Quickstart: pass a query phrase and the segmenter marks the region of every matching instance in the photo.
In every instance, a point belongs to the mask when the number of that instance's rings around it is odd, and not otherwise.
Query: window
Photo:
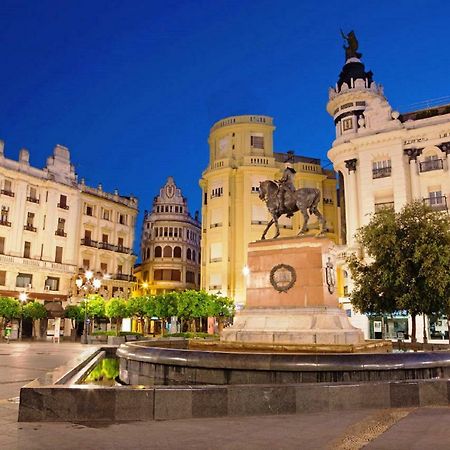
[[[45,282],[45,289],[47,290],[54,291],[58,291],[59,289],[59,283],[60,279],[55,277],[47,277],[46,281]]]
[[[430,155],[426,156],[423,162],[421,162],[419,166],[420,172],[426,172],[436,170],[443,169],[443,160],[438,158],[438,157],[435,153],[434,155]]]
[[[88,270],[89,270],[90,266],[90,260],[88,259],[83,259],[83,269]]]
[[[342,129],[344,132],[349,130],[353,129],[353,119],[351,118],[347,118],[343,120],[342,121]]]
[[[166,257],[171,258],[172,256],[172,247],[168,246],[165,246],[164,249],[163,256]]]
[[[181,271],[179,270],[173,270],[172,268],[171,273],[171,281],[181,281]]]
[[[106,209],[103,209],[102,213],[102,217],[104,220],[108,220],[109,222],[110,218],[110,211]]]
[[[103,274],[104,274],[108,273],[108,270],[107,263],[100,263],[100,269]]]
[[[149,271],[144,271],[143,274],[143,279],[145,282],[149,281]]]
[[[162,250],[161,246],[156,246],[155,249],[155,258],[160,257],[162,257]]]
[[[442,195],[442,191],[440,190],[429,191],[429,198],[425,199],[424,198],[424,203],[436,210],[442,211],[446,211],[447,209],[447,203],[446,196]]]
[[[31,231],[36,231],[36,229],[33,225],[35,214],[31,212],[28,212],[27,215],[27,220],[24,229]]]
[[[154,269],[154,274],[153,278],[155,281],[159,281],[162,280],[162,271],[163,273],[162,269],[156,269],[155,271]]]
[[[26,258],[30,258],[31,248],[31,242],[27,241],[25,241],[24,244],[24,248],[23,257]]]
[[[12,191],[12,184],[11,180],[5,179],[4,182],[4,187],[1,192],[3,194],[12,197],[14,197],[14,193]]]
[[[65,230],[64,232],[65,226],[65,219],[63,218],[58,218],[57,229],[55,234],[59,236],[61,236],[65,237],[66,235]]]
[[[127,215],[123,214],[120,214],[119,212],[118,217],[118,222],[121,224],[126,225],[127,222],[126,218],[127,220]]]
[[[108,235],[106,234],[102,234],[102,242],[104,243],[108,243]]]
[[[29,194],[27,198],[27,201],[35,203],[39,203],[39,200],[37,196],[37,189],[34,187],[29,186]]]
[[[1,211],[0,220],[0,224],[2,225],[11,226],[11,223],[9,222],[8,221],[9,207],[2,206]]]
[[[196,261],[196,254],[195,250],[192,250],[192,261],[196,262],[194,261]]]
[[[149,259],[150,257],[150,248],[147,248],[146,253],[146,259]]]
[[[16,287],[28,288],[31,287],[32,283],[32,274],[19,273],[16,278]]]
[[[0,237],[0,254],[4,254],[5,248],[5,239],[4,237]]]
[[[223,187],[215,187],[217,188],[213,188],[211,194],[211,198],[219,197],[223,196]]]
[[[391,175],[391,161],[389,160],[380,160],[378,161],[373,161],[372,168],[372,175],[373,179],[376,179],[386,177],[390,177]]]
[[[122,274],[123,268],[123,266],[122,265],[118,265],[117,268],[117,272],[118,274]]]
[[[264,149],[264,137],[261,135],[252,135],[251,138],[251,147],[259,149]]]
[[[177,246],[174,249],[174,255],[173,253],[174,258],[181,258],[182,251],[181,253],[181,247]]]
[[[119,237],[118,240],[118,246],[119,248],[123,248],[124,246],[124,239],[121,237]]]
[[[89,205],[86,204],[85,214],[89,216],[93,216],[93,206]]]
[[[5,286],[6,284],[6,271],[1,270],[0,273],[0,284],[1,286]]]
[[[62,263],[63,247],[57,246],[56,245],[55,256],[55,262],[58,263]]]
[[[186,251],[186,256],[187,260],[191,260],[192,256],[192,253],[190,248],[189,247]]]
[[[190,271],[186,271],[186,282],[189,283],[195,283],[195,276],[194,272]]]
[[[57,206],[62,209],[69,209],[69,206],[67,204],[67,196],[61,194],[60,196],[60,200]]]

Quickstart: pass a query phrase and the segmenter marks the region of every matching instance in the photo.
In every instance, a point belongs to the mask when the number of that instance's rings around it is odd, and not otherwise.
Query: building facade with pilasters
[[[437,210],[447,212],[450,189],[449,155],[450,151],[450,105],[442,105],[405,113],[394,110],[384,95],[383,87],[373,80],[373,73],[366,70],[360,58],[352,57],[346,61],[335,86],[329,89],[328,113],[333,117],[336,133],[336,138],[327,154],[339,176],[339,183],[344,201],[342,211],[344,213],[340,239],[344,244],[341,254],[356,251],[355,234],[359,227],[366,225],[373,214],[382,208],[392,208],[397,212],[409,201],[420,200]],[[378,320],[370,320],[364,316],[354,314],[348,300],[348,293],[353,288],[343,257],[339,273],[341,301],[352,316],[353,322],[364,330],[366,337],[385,337],[394,338],[405,336],[411,328],[408,317],[402,312],[391,318],[381,332]],[[446,324],[427,321],[429,337],[444,337]],[[421,328],[422,321],[417,320],[418,337],[422,335]]]

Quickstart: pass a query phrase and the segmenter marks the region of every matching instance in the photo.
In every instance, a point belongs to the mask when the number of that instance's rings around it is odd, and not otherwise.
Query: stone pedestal
[[[236,314],[233,326],[226,328],[221,335],[221,341],[275,344],[357,344],[364,341],[363,332],[351,325],[344,311],[339,308],[336,291],[335,258],[333,251],[333,243],[327,238],[295,237],[253,242],[248,245],[248,262],[249,272],[247,286],[247,301],[244,310]]]

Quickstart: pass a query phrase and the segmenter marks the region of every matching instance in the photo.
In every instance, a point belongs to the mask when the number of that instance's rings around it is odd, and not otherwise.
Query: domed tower
[[[187,202],[171,176],[169,176],[166,183],[160,190],[159,195],[154,198],[152,211],[145,214],[142,231],[141,244],[141,256],[142,262],[135,272],[139,284],[139,288],[142,293],[156,294],[175,290],[194,289],[199,288],[200,270],[200,225],[197,215],[193,219],[188,211]]]
[[[345,52],[345,62],[335,87],[329,87],[329,101],[327,105],[327,111],[333,117],[336,131],[336,140],[333,145],[339,144],[362,134],[369,134],[382,129],[399,127],[397,119],[399,114],[394,112],[384,96],[383,87],[373,81],[373,73],[366,70],[364,65],[361,61],[362,54],[358,52],[358,42],[355,34],[352,30],[348,35],[342,34],[346,42],[344,46]]]

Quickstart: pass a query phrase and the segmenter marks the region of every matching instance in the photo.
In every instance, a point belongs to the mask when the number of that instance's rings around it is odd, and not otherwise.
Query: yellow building
[[[284,153],[273,152],[273,133],[275,129],[272,117],[256,115],[226,117],[214,124],[210,131],[209,141],[210,153],[210,162],[200,181],[202,192],[202,232],[201,247],[202,253],[201,288],[214,293],[219,293],[233,298],[238,306],[245,304],[247,249],[248,243],[260,239],[269,219],[265,204],[259,198],[259,183],[267,179],[279,179],[288,161],[296,171],[295,187],[311,187],[321,189],[322,199],[318,209],[324,213],[329,231],[328,236],[336,241],[338,226],[336,183],[334,172],[325,170],[321,167],[319,159],[297,156],[291,151]],[[292,218],[282,217],[279,222],[282,236],[295,236],[302,224],[302,216],[296,213]],[[309,223],[310,232],[318,232],[318,220],[313,215]],[[268,233],[268,239],[274,235],[274,229]]]

